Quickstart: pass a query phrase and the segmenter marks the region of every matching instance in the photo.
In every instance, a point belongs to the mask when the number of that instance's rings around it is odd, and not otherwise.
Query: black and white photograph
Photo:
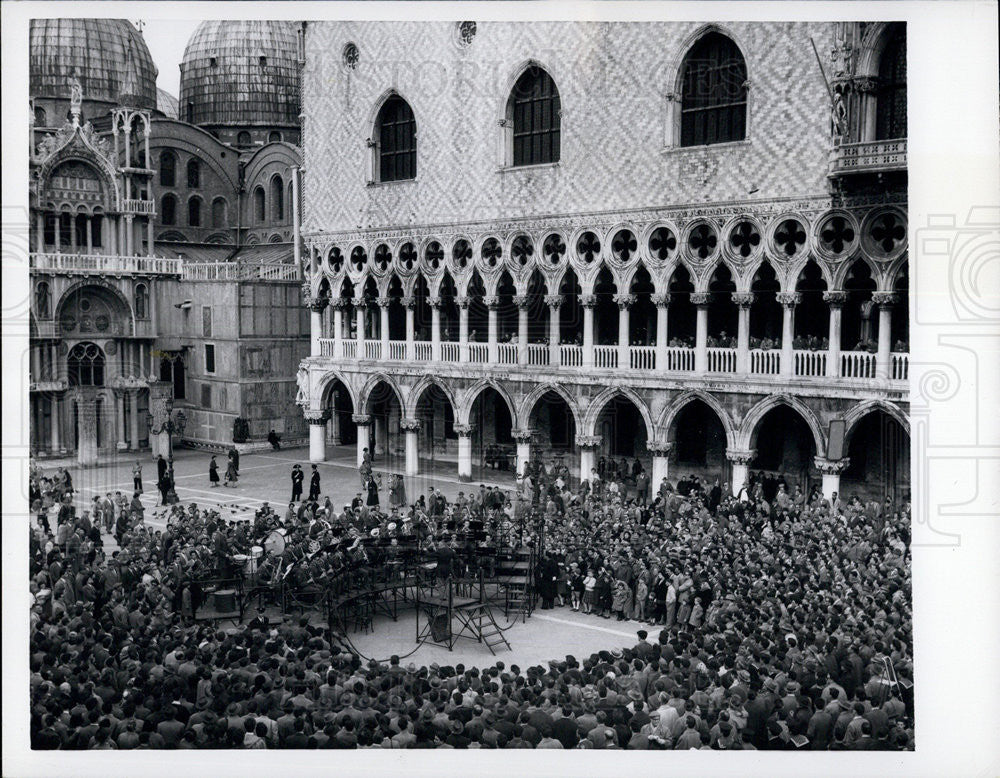
[[[5,775],[214,774],[626,774],[990,774],[1000,768],[996,731],[1000,428],[1000,224],[996,8],[989,3],[867,4],[599,3],[96,4],[4,3],[4,699]],[[672,751],[656,755],[450,755],[471,749]],[[437,754],[318,756],[312,750],[435,750]],[[135,752],[72,757],[59,751]]]

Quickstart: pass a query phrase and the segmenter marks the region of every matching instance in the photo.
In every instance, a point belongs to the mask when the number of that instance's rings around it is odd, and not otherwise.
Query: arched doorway
[[[400,421],[402,414],[402,404],[396,391],[385,380],[381,380],[371,389],[366,402],[366,414],[370,416],[370,423],[368,427],[368,448],[373,462],[385,467],[399,467],[403,465],[405,453],[403,436],[400,432]]]
[[[358,428],[353,419],[354,407],[349,390],[345,384],[339,379],[335,379],[327,386],[325,406],[330,412],[330,418],[327,425],[327,443],[331,445],[356,445],[357,440]]]
[[[846,450],[851,462],[841,475],[840,492],[842,497],[858,496],[863,500],[891,501],[897,506],[910,499],[910,441],[908,432],[898,420],[884,410],[875,409],[860,418],[847,433]]]
[[[438,384],[430,384],[421,391],[415,406],[415,418],[420,424],[418,435],[418,455],[421,461],[419,468],[421,472],[434,472],[435,463],[445,461],[458,464],[458,436],[454,428],[455,422],[454,409],[448,396]],[[448,472],[454,471],[451,465]]]
[[[514,474],[516,455],[516,448],[512,436],[513,421],[510,408],[502,395],[492,387],[485,387],[474,399],[470,412],[470,423],[472,427],[472,452],[473,464],[485,471],[497,471]]]
[[[772,501],[778,490],[778,485],[783,482],[789,494],[793,494],[797,486],[805,495],[809,494],[810,482],[813,472],[816,449],[813,433],[802,415],[791,407],[781,404],[769,410],[758,422],[751,438],[751,447],[757,452],[751,464],[751,483],[761,483],[765,499]]]
[[[678,411],[667,433],[669,442],[673,443],[669,456],[669,469],[677,481],[690,475],[696,475],[704,481],[712,482],[716,477],[722,482],[728,480],[726,476],[727,464],[726,456],[727,438],[725,427],[715,411],[702,399],[692,399]]]
[[[579,470],[576,441],[576,424],[573,412],[565,398],[555,390],[548,390],[536,401],[529,414],[529,427],[533,431],[532,442],[532,460],[542,461],[548,469],[552,465],[566,466],[573,474]]]
[[[650,474],[652,461],[647,448],[648,433],[646,423],[640,411],[632,400],[622,394],[618,394],[608,400],[599,413],[595,425],[595,432],[602,440],[597,456],[610,457],[620,463],[627,458],[627,470],[632,473],[634,461],[638,459],[643,468]]]

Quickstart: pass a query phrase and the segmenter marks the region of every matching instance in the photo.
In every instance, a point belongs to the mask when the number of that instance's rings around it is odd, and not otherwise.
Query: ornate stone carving
[[[514,304],[519,308],[526,308],[529,303],[529,295],[514,295],[513,300]]]
[[[522,444],[531,442],[533,434],[532,430],[528,429],[516,429],[511,431],[511,437],[518,443]]]
[[[575,439],[576,445],[583,448],[595,448],[601,445],[603,438],[598,435],[577,435]]]
[[[544,300],[546,305],[552,308],[559,308],[562,302],[562,296],[558,294],[551,294],[545,296]]]
[[[580,302],[583,307],[588,308],[595,308],[597,304],[597,299],[596,295],[592,294],[585,294],[580,296]]]
[[[657,293],[652,295],[651,296],[651,300],[654,305],[658,307],[669,306],[670,302],[670,295],[663,293]]]
[[[844,305],[848,298],[848,293],[845,291],[838,291],[827,291],[823,292],[823,299],[825,303],[831,307],[839,307]]]
[[[876,305],[883,307],[895,305],[898,303],[899,297],[898,293],[892,292],[874,292],[872,295],[872,302]]]
[[[329,420],[332,412],[328,409],[317,410],[313,409],[305,409],[303,412],[304,417],[310,425],[325,425]]]
[[[617,306],[622,310],[634,304],[636,299],[635,295],[629,294],[616,294],[613,299]]]
[[[307,300],[306,304],[312,312],[320,313],[326,309],[331,299],[327,297],[312,297]]]
[[[371,421],[371,416],[368,414],[352,414],[352,420],[356,425],[363,426],[369,425]]]
[[[388,308],[392,302],[392,297],[378,297],[376,300],[377,305],[381,308]]]
[[[365,309],[368,305],[368,299],[364,297],[354,297],[353,300],[353,306],[358,309]]]
[[[756,455],[756,451],[752,449],[748,450],[732,449],[726,448],[726,459],[735,465],[748,466],[752,462]]]
[[[474,429],[474,425],[468,424],[454,424],[453,428],[456,434],[457,434],[461,437],[470,437]]]
[[[420,431],[422,427],[422,421],[415,419],[402,418],[399,424],[401,430],[405,432],[413,432],[415,433]]]
[[[710,301],[710,295],[706,292],[698,292],[690,294],[690,301],[693,305],[700,306],[707,306]]]
[[[877,92],[879,88],[879,80],[877,77],[865,76],[857,77],[853,80],[854,89],[861,94],[873,94]]]
[[[649,452],[655,456],[668,457],[673,448],[673,444],[667,441],[655,440],[647,440],[647,448]]]
[[[455,298],[456,305],[461,309],[468,309],[471,302],[471,298],[467,296],[459,296]]]
[[[484,303],[489,309],[496,310],[499,306],[500,302],[498,296],[494,295],[488,295],[483,298]]]
[[[847,456],[839,460],[831,460],[818,456],[814,458],[814,465],[823,475],[839,475],[850,465],[850,460]]]
[[[416,298],[412,295],[406,295],[401,298],[400,301],[404,308],[409,309],[413,309],[416,303]]]
[[[733,292],[731,295],[731,299],[734,304],[740,307],[749,307],[755,302],[755,294],[752,292]]]
[[[797,305],[801,300],[801,294],[796,292],[778,292],[775,296],[778,303],[786,307],[791,307]]]
[[[296,404],[303,407],[308,407],[310,395],[310,385],[308,369],[303,366],[298,369],[296,377],[297,387],[297,392],[295,400]]]
[[[432,308],[439,309],[442,307],[443,303],[442,297],[436,295],[434,296],[429,296],[427,299],[429,304]]]

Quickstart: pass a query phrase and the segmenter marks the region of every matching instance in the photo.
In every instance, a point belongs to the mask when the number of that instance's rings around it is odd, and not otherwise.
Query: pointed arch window
[[[549,73],[539,66],[533,64],[518,79],[508,100],[507,119],[511,126],[512,140],[512,152],[511,163],[514,167],[558,162],[560,158],[561,134],[561,105],[559,91]]]
[[[747,106],[747,71],[744,57],[734,42],[721,33],[710,32],[698,40],[687,55],[683,66],[681,120],[681,146],[695,146],[744,140],[746,136]]]
[[[67,377],[70,386],[104,386],[105,358],[103,351],[95,343],[83,342],[74,346],[68,355],[67,364]]]
[[[416,149],[416,127],[414,115],[408,103],[396,94],[387,100],[379,111],[376,123],[377,150],[379,181],[386,182],[415,179],[417,170]]]
[[[903,138],[907,136],[906,34],[904,25],[898,24],[893,27],[879,64],[879,82],[876,107],[876,140],[885,140]]]

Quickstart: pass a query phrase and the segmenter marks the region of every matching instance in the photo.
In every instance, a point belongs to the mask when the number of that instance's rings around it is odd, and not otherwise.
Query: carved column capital
[[[670,295],[665,293],[652,294],[650,299],[655,306],[660,307],[665,307],[670,305]]]
[[[603,438],[598,435],[576,435],[575,441],[576,445],[582,448],[597,448],[603,442]]]
[[[511,437],[518,443],[531,443],[533,432],[529,429],[517,429],[511,431]]]
[[[405,418],[400,420],[400,429],[406,432],[419,432],[422,427],[421,420]]]
[[[471,302],[471,298],[467,296],[460,296],[455,298],[455,302],[460,309],[468,309]]]
[[[308,299],[306,304],[312,312],[319,313],[325,310],[328,305],[329,305],[330,299],[326,297],[313,297]]]
[[[400,300],[401,304],[407,309],[413,309],[415,305],[416,301],[415,297],[412,295],[405,295]]]
[[[879,80],[877,77],[867,76],[862,76],[854,78],[854,87],[857,92],[861,94],[873,94],[877,92],[879,88]]]
[[[551,294],[545,296],[544,300],[546,305],[552,308],[559,308],[562,302],[562,296],[558,294]]]
[[[617,306],[622,310],[634,304],[636,299],[635,295],[629,294],[616,294],[613,299]]]
[[[814,458],[814,465],[823,475],[839,475],[850,465],[850,460],[847,456],[839,460],[831,460],[818,456]]]
[[[707,306],[711,300],[708,292],[697,292],[690,295],[690,302],[696,306]]]
[[[324,425],[331,418],[331,412],[329,409],[317,410],[307,409],[302,412],[309,425]]]
[[[377,305],[381,308],[388,308],[392,302],[392,297],[378,297],[376,300]]]
[[[755,294],[752,292],[733,292],[731,295],[731,299],[734,304],[740,307],[751,307],[755,300]]]
[[[474,425],[470,424],[454,424],[453,427],[455,433],[461,437],[468,437],[472,434],[474,429]]]
[[[649,440],[647,443],[647,448],[649,452],[655,456],[668,457],[673,448],[673,444],[667,441],[655,440]]]
[[[529,303],[529,295],[514,295],[513,298],[513,303],[519,308],[527,308]]]
[[[823,300],[831,307],[840,307],[844,305],[848,298],[848,293],[845,291],[825,291],[823,294]]]
[[[780,292],[776,294],[777,302],[786,307],[792,307],[798,304],[801,300],[801,294],[797,292]]]
[[[886,307],[895,305],[899,302],[899,297],[898,293],[892,292],[874,292],[872,295],[872,301],[877,305],[881,307]]]
[[[361,426],[365,426],[371,424],[371,416],[368,414],[352,414],[352,420],[356,425]]]
[[[360,309],[364,309],[368,307],[369,302],[367,298],[363,297],[357,297],[353,298],[353,307]]]
[[[580,302],[583,307],[588,308],[595,308],[597,304],[597,299],[596,295],[592,294],[585,294],[580,296]]]
[[[436,295],[434,296],[429,296],[427,299],[430,306],[434,309],[439,309],[442,307],[443,303],[442,297]]]
[[[747,466],[756,457],[756,452],[754,449],[744,450],[726,448],[726,459],[735,465]]]
[[[494,295],[484,296],[483,300],[484,304],[491,310],[496,310],[499,306],[500,301],[498,296]]]

